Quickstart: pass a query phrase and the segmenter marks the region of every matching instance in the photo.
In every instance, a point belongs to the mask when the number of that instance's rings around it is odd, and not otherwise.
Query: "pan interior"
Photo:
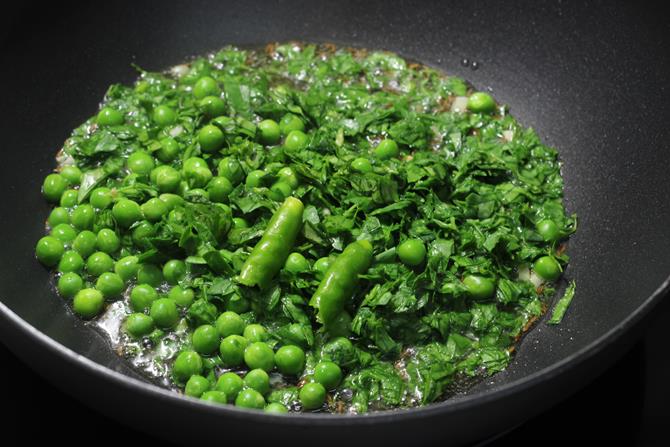
[[[54,167],[53,157],[71,130],[95,110],[108,85],[117,82],[129,83],[136,77],[131,62],[156,71],[227,44],[256,45],[271,41],[327,41],[375,49],[387,49],[467,79],[480,89],[490,89],[498,101],[508,104],[521,123],[536,129],[544,142],[559,149],[563,165],[567,210],[580,214],[579,228],[569,247],[571,259],[565,278],[577,280],[577,295],[562,325],[553,328],[542,323],[525,338],[510,368],[478,386],[473,393],[512,382],[557,364],[617,327],[636,312],[667,276],[670,263],[670,239],[662,231],[670,215],[670,182],[666,181],[670,158],[667,148],[670,131],[658,114],[667,109],[667,90],[663,76],[669,70],[668,58],[655,50],[666,37],[649,24],[657,20],[639,9],[572,6],[568,12],[558,3],[516,2],[512,5],[475,5],[465,1],[410,4],[354,1],[313,4],[308,2],[248,3],[217,3],[191,2],[160,9],[136,4],[131,9],[108,5],[80,5],[48,16],[29,9],[24,18],[32,19],[10,30],[2,44],[11,67],[0,74],[5,88],[2,115],[4,158],[0,180],[4,197],[1,238],[0,299],[30,324],[71,349],[113,369],[134,374],[110,349],[107,340],[67,311],[49,283],[48,274],[33,258],[34,244],[43,232],[43,218],[49,211],[40,194],[41,179]],[[477,61],[477,71],[462,60]],[[626,38],[631,29],[636,29],[634,38]]]

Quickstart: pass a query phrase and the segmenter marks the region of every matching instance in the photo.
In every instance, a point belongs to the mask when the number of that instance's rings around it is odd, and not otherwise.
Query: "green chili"
[[[297,235],[302,225],[303,204],[298,198],[288,197],[273,215],[261,239],[256,245],[242,267],[238,280],[242,284],[248,286],[265,286],[279,271],[283,266],[288,256],[291,252]]]
[[[310,305],[318,310],[317,319],[322,323],[327,324],[335,320],[338,315],[343,311],[346,301],[353,293],[358,280],[358,276],[366,272],[371,263],[373,251],[370,242],[366,240],[361,240],[349,244],[330,266],[323,277],[317,290],[310,300]]]

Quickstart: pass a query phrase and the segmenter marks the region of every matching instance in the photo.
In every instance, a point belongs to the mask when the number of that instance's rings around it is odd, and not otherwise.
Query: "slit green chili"
[[[294,197],[288,197],[273,215],[261,239],[256,245],[242,267],[237,281],[246,286],[259,286],[263,287],[280,271],[292,249],[302,224],[303,204],[300,200]]]
[[[317,319],[324,324],[333,322],[343,310],[347,299],[351,297],[358,282],[358,277],[367,271],[371,263],[373,251],[371,243],[366,240],[359,240],[348,245],[327,270],[318,288],[312,297],[309,304],[318,310]]]

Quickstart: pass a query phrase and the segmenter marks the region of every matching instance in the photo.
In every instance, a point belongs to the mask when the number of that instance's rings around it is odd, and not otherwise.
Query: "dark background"
[[[621,360],[587,387],[546,413],[499,437],[490,445],[498,445],[539,443],[553,445],[564,445],[592,443],[596,445],[667,445],[667,404],[670,400],[670,367],[667,330],[670,326],[670,306],[667,302],[655,310],[645,334]],[[103,440],[110,443],[122,442],[153,443],[155,439],[124,426],[79,403],[55,388],[31,370],[0,344],[0,377],[4,392],[2,399],[4,403],[3,430],[6,439],[18,439],[31,440],[48,436],[48,442],[75,444]],[[19,13],[24,17],[34,15],[34,26],[48,26],[49,12],[29,1],[30,8],[24,3],[5,4],[0,19],[0,41],[20,38],[20,31],[14,27],[12,19]],[[4,69],[11,69],[11,61],[3,60]],[[25,431],[26,423],[33,425],[32,431]],[[233,441],[222,434],[222,443]],[[78,8],[76,3],[67,3],[70,8]],[[297,442],[311,442],[298,437]],[[68,30],[52,30],[60,33]]]
[[[668,445],[668,404],[670,400],[670,361],[668,357],[667,332],[670,325],[670,303],[666,301],[657,308],[643,338],[611,368],[585,388],[547,412],[485,444],[493,446],[512,445],[525,445],[532,442],[541,445],[590,445],[643,446]],[[5,439],[35,439],[48,433],[48,441],[53,445],[76,445],[94,440],[112,444],[128,443],[150,445],[158,440],[121,424],[85,406],[57,389],[31,370],[0,344],[0,375],[4,390],[3,435]],[[26,431],[25,423],[39,421],[39,429],[32,434]],[[228,443],[232,441],[222,433],[222,442]],[[268,444],[273,441],[268,433]],[[162,445],[171,445],[161,441]]]

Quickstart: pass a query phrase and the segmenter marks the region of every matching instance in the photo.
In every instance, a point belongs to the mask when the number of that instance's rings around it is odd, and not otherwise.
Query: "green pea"
[[[159,298],[151,303],[150,314],[151,317],[154,321],[157,327],[162,328],[171,328],[175,326],[179,320],[180,316],[175,302],[168,298]]]
[[[156,157],[163,163],[168,163],[174,160],[178,156],[180,152],[180,148],[178,142],[174,138],[170,137],[165,137],[159,141],[160,147],[155,153]]]
[[[255,369],[259,368],[268,372],[272,370],[274,366],[274,352],[265,342],[253,342],[244,350],[244,360],[247,366],[251,369]]]
[[[65,177],[59,174],[52,173],[46,176],[43,183],[42,188],[42,193],[46,200],[53,203],[58,203],[63,193],[67,188],[69,184]]]
[[[373,168],[371,163],[369,159],[365,158],[357,158],[352,161],[351,166],[352,169],[361,173],[367,173],[371,172]]]
[[[174,194],[168,193],[160,194],[158,198],[164,202],[168,207],[169,210],[173,210],[174,208],[183,204],[185,200],[181,196]]]
[[[72,298],[83,288],[84,284],[83,280],[80,275],[74,272],[68,272],[61,275],[58,281],[57,286],[59,292],[62,297],[66,298]]]
[[[399,156],[399,149],[397,144],[394,140],[388,139],[383,139],[377,146],[374,151],[376,157],[382,160],[390,159]]]
[[[230,335],[242,335],[246,325],[244,321],[237,313],[229,311],[225,311],[219,316],[216,321],[216,328],[222,337],[227,337]]]
[[[265,413],[280,414],[287,414],[288,412],[288,408],[282,404],[281,403],[273,402],[274,403],[269,403],[264,409]]]
[[[60,174],[72,185],[79,185],[81,181],[82,173],[78,167],[74,165],[66,165],[61,168]]]
[[[155,108],[152,116],[153,120],[157,125],[161,127],[165,127],[175,123],[177,119],[177,115],[175,111],[166,105],[162,105]]]
[[[139,259],[135,256],[127,256],[120,259],[115,263],[114,272],[122,278],[124,282],[130,281],[131,279],[135,278],[137,273],[139,269]]]
[[[96,277],[101,275],[102,273],[112,271],[114,266],[114,262],[110,256],[106,253],[98,251],[92,254],[87,258],[86,265],[86,269],[89,274]]]
[[[135,286],[132,290],[130,294],[130,304],[133,310],[140,312],[150,307],[152,303],[158,299],[158,294],[154,288],[150,285],[146,284],[140,284]]]
[[[58,271],[63,273],[70,272],[79,272],[83,269],[84,265],[84,261],[80,254],[74,250],[70,250],[64,252],[59,262],[58,267]]]
[[[95,289],[91,288],[85,288],[76,293],[73,300],[73,311],[83,318],[88,319],[95,317],[102,311],[104,304],[104,299],[102,293]]]
[[[172,372],[174,378],[177,382],[182,383],[186,382],[191,376],[200,374],[203,367],[203,363],[199,353],[192,351],[182,351],[177,356],[173,365]]]
[[[127,199],[121,199],[112,207],[112,214],[117,223],[121,226],[127,228],[136,222],[142,219],[142,211],[140,205],[134,201]]]
[[[554,257],[550,256],[544,256],[539,258],[535,261],[533,265],[533,269],[538,276],[545,280],[549,281],[553,281],[557,280],[560,276],[562,272],[561,266]]]
[[[201,400],[218,404],[227,404],[227,397],[224,392],[213,390],[211,391],[207,391],[202,394]]]
[[[113,196],[112,192],[109,188],[103,187],[99,187],[92,190],[89,197],[89,203],[94,207],[100,209],[105,209],[111,204],[113,200]]]
[[[192,375],[188,380],[185,387],[184,394],[188,396],[197,398],[201,397],[204,393],[208,391],[210,387],[210,383],[208,379],[200,375]]]
[[[126,320],[126,330],[132,337],[137,338],[148,335],[153,331],[155,326],[153,319],[149,316],[143,313],[133,313],[128,316]]]
[[[97,244],[97,238],[96,234],[88,230],[84,230],[77,235],[74,240],[72,244],[72,248],[78,252],[82,257],[87,258],[95,252]]]
[[[59,224],[52,228],[50,235],[54,237],[65,243],[73,242],[77,235],[77,232],[73,226],[69,224]]]
[[[148,200],[148,201],[141,205],[141,210],[145,218],[151,222],[155,222],[161,220],[161,218],[169,212],[167,204],[158,198],[153,198]]]
[[[195,329],[192,335],[192,344],[195,351],[201,354],[208,355],[214,353],[220,345],[220,338],[219,333],[215,327],[210,325],[202,325]]]
[[[485,277],[473,275],[469,275],[463,278],[463,283],[469,295],[473,298],[482,300],[487,299],[492,297],[495,291],[495,283],[490,279]]]
[[[162,270],[155,265],[151,264],[141,264],[137,272],[137,279],[138,283],[148,284],[154,287],[158,287],[163,281],[163,277]]]
[[[291,113],[287,113],[281,118],[279,125],[281,134],[284,136],[288,135],[290,132],[295,130],[304,131],[305,127],[304,123],[301,118]]]
[[[289,375],[298,375],[303,371],[305,364],[305,353],[299,346],[287,345],[279,348],[275,354],[275,358],[274,358],[277,368],[282,374]]]
[[[244,328],[243,335],[245,338],[251,342],[256,342],[263,341],[267,340],[268,336],[266,329],[262,325],[258,324],[249,324]]]
[[[220,357],[224,366],[231,367],[235,367],[241,365],[244,361],[244,354],[249,342],[246,338],[238,335],[231,335],[224,338],[221,342],[219,347]]]
[[[196,99],[202,99],[208,96],[219,96],[221,92],[216,81],[212,77],[208,76],[204,76],[197,80],[193,88],[193,94]]]
[[[282,181],[279,181],[272,185],[271,190],[271,194],[270,196],[273,200],[283,202],[287,197],[291,195],[292,189],[289,184]]]
[[[305,347],[309,346],[307,335],[313,332],[310,326],[305,326],[301,324],[297,323],[291,323],[287,328],[287,335],[286,339],[291,343]]]
[[[332,263],[332,259],[329,257],[323,257],[315,261],[313,265],[313,269],[316,273],[317,279],[321,279],[327,271]]]
[[[425,245],[421,239],[408,239],[399,245],[396,252],[400,260],[407,265],[412,266],[417,266],[424,262],[426,251]]]
[[[310,270],[310,265],[306,258],[300,253],[295,252],[288,255],[284,267],[284,269],[290,272],[295,273],[300,273],[305,272]]]
[[[216,96],[206,96],[199,102],[199,106],[205,115],[210,119],[224,114],[226,110],[225,103],[222,99]]]
[[[323,385],[317,382],[310,382],[312,383],[307,383],[299,390],[299,399],[302,405],[305,410],[314,410],[322,407],[325,401],[326,395],[326,391]]]
[[[313,375],[316,382],[320,383],[327,389],[333,389],[338,386],[342,379],[342,373],[340,367],[336,363],[328,361],[322,361],[315,366]]]
[[[308,138],[306,134],[300,130],[293,130],[287,135],[284,143],[284,147],[288,150],[292,152],[298,151],[302,150],[306,148],[308,144]]]
[[[242,218],[236,217],[232,219],[233,227],[235,229],[244,229],[249,228],[249,226],[246,220]]]
[[[213,176],[205,161],[201,158],[196,157],[192,157],[184,161],[182,173],[190,187],[197,188],[204,187],[209,182]]]
[[[182,307],[189,307],[193,303],[195,294],[192,289],[187,288],[183,288],[179,286],[174,286],[168,294],[168,298],[174,300],[176,304]]]
[[[329,360],[345,367],[355,362],[356,356],[356,351],[351,341],[343,337],[337,337],[327,343],[322,349],[321,355],[323,360]]]
[[[548,219],[544,219],[536,224],[536,229],[540,235],[545,241],[550,242],[554,242],[560,238],[560,230],[557,224],[552,220]]]
[[[109,107],[105,107],[100,110],[96,118],[96,121],[99,126],[115,126],[120,125],[124,123],[124,118],[123,114],[119,111]]]
[[[231,372],[226,372],[219,377],[216,384],[216,389],[225,393],[229,401],[234,401],[239,393],[243,389],[244,383],[243,379],[235,373]]]
[[[60,224],[66,224],[70,222],[70,219],[68,210],[62,207],[55,207],[51,212],[47,220],[48,223],[52,228]]]
[[[100,291],[105,298],[111,298],[119,296],[123,292],[125,285],[123,280],[118,274],[110,272],[106,272],[101,274],[96,282],[96,289]]]
[[[278,171],[277,176],[279,181],[289,184],[292,190],[299,186],[299,180],[297,175],[295,171],[290,167],[284,167]]]
[[[75,208],[72,212],[70,219],[73,226],[80,230],[85,230],[93,228],[96,213],[94,208],[88,204],[82,204]]]
[[[209,197],[212,202],[220,203],[228,201],[228,197],[233,190],[233,186],[231,182],[225,177],[215,177],[208,183],[207,189]]]
[[[138,151],[133,153],[128,157],[127,162],[127,167],[131,172],[141,176],[148,176],[155,167],[155,163],[153,157],[147,153],[142,151]]]
[[[168,283],[172,285],[176,284],[184,278],[186,274],[186,264],[182,261],[177,259],[173,259],[165,263],[163,267],[163,276]]]
[[[484,92],[475,92],[468,98],[467,107],[470,111],[477,113],[491,113],[495,111],[496,104],[492,97],[488,94]]]
[[[264,178],[266,174],[263,170],[253,170],[247,175],[245,184],[247,188],[251,188],[260,187]]]
[[[154,225],[147,221],[142,221],[134,225],[131,236],[133,241],[135,245],[143,249],[147,250],[151,248],[151,245],[148,239],[155,235],[156,231]]]
[[[181,174],[175,169],[170,166],[164,165],[154,169],[151,174],[153,183],[158,187],[158,190],[162,193],[174,192],[178,190],[181,179]]]
[[[232,294],[226,302],[225,306],[225,310],[241,314],[246,312],[250,310],[250,305],[249,300],[237,294]]]
[[[235,405],[239,407],[253,409],[263,409],[265,405],[265,400],[262,395],[257,391],[250,388],[246,388],[241,391],[238,395],[235,400]]]
[[[240,163],[238,160],[232,157],[226,157],[221,160],[218,165],[218,176],[227,178],[230,182],[234,185],[241,183],[244,178],[244,172]]]
[[[273,120],[267,119],[262,121],[258,124],[258,128],[260,132],[260,141],[264,144],[269,145],[273,145],[278,143],[281,136],[281,130],[279,124]]]
[[[106,253],[110,254],[115,253],[119,249],[121,244],[120,240],[118,236],[113,230],[106,228],[99,230],[96,239],[96,245],[99,250]]]
[[[209,153],[215,152],[221,148],[225,140],[225,137],[223,133],[217,126],[211,125],[205,125],[198,133],[198,142],[200,143],[201,151]]]
[[[74,207],[78,202],[78,191],[73,189],[68,189],[63,192],[60,198],[60,207],[70,208]]]
[[[253,369],[246,374],[244,378],[244,383],[247,387],[255,390],[259,392],[260,394],[265,395],[270,392],[270,388],[269,377],[266,371],[259,369]]]

